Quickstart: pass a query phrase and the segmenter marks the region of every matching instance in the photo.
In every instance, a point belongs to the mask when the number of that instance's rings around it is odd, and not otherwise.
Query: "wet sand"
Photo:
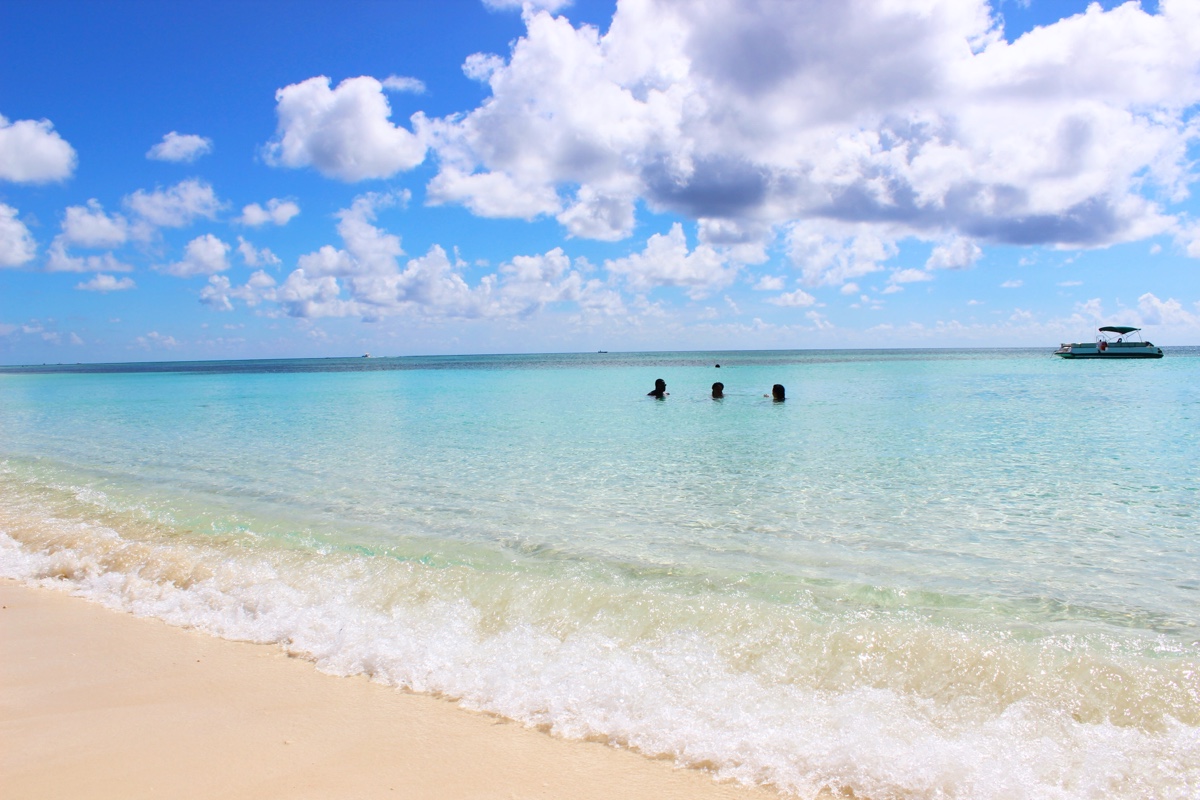
[[[86,798],[579,798],[770,800],[778,794],[716,783],[709,774],[594,742],[565,741],[493,716],[465,710],[449,700],[406,692],[358,678],[323,675],[309,662],[287,656],[279,647],[227,641],[119,612],[56,591],[0,580],[0,780],[6,800],[57,797]]]

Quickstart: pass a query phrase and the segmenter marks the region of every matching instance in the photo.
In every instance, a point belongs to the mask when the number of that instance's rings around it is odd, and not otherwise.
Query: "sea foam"
[[[867,798],[1024,798],[1191,797],[1200,785],[1200,732],[1193,664],[1106,660],[1083,649],[1064,660],[1044,651],[1066,646],[1065,642],[1029,646],[986,635],[943,634],[908,621],[906,631],[895,630],[896,621],[823,619],[811,626],[797,611],[786,636],[787,621],[759,614],[735,597],[679,597],[658,588],[596,584],[580,592],[577,580],[470,574],[470,569],[349,553],[321,553],[260,543],[251,536],[213,541],[150,525],[132,539],[101,523],[51,515],[39,502],[9,498],[0,512],[0,574],[33,584],[62,588],[114,608],[236,640],[277,644],[335,675],[365,674],[380,682],[448,697],[567,737],[601,739],[748,784],[768,784],[800,798],[844,786]],[[1096,712],[1062,674],[1048,676],[1057,694],[980,688],[975,675],[957,673],[984,664],[1008,673],[997,680],[1036,682],[1038,669],[1072,663],[1086,674],[1119,668],[1137,683],[1136,670],[1185,670],[1175,688],[1190,724],[1164,712],[1131,724],[1111,707]],[[881,679],[862,663],[902,648],[892,638],[906,635],[942,652],[924,652],[925,663],[892,664],[913,674]],[[742,631],[697,615],[697,604],[742,616]],[[538,600],[566,594],[568,602],[553,613]],[[1170,694],[1169,679],[1144,691]],[[626,607],[641,608],[624,620],[613,617]],[[929,683],[944,682],[946,692],[931,691]]]

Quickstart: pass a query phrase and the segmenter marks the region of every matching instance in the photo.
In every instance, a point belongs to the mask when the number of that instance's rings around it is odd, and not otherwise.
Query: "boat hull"
[[[1096,344],[1072,344],[1064,345],[1054,352],[1057,356],[1068,359],[1156,359],[1164,357],[1161,349],[1150,345],[1122,346],[1118,344],[1110,345],[1104,350],[1098,349]]]

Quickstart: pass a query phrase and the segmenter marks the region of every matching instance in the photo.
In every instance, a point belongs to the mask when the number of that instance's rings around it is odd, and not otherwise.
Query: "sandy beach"
[[[277,647],[227,641],[111,610],[78,598],[5,580],[0,590],[0,778],[6,798],[352,798],[385,797],[422,798],[773,798],[775,793],[717,784],[703,771],[675,769],[670,763],[593,742],[565,741],[486,714],[470,712],[445,699],[413,694],[358,678],[322,675],[307,661],[289,657]]]

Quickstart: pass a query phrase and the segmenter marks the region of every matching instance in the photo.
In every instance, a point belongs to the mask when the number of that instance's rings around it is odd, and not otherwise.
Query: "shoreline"
[[[564,740],[493,715],[470,711],[447,699],[411,693],[358,676],[346,678],[320,673],[311,662],[289,656],[277,646],[231,641],[121,612],[54,590],[0,578],[0,708],[0,778],[6,797],[140,798],[402,797],[407,798],[600,798],[728,800],[773,800],[777,792],[715,782],[711,774],[601,743]]]

